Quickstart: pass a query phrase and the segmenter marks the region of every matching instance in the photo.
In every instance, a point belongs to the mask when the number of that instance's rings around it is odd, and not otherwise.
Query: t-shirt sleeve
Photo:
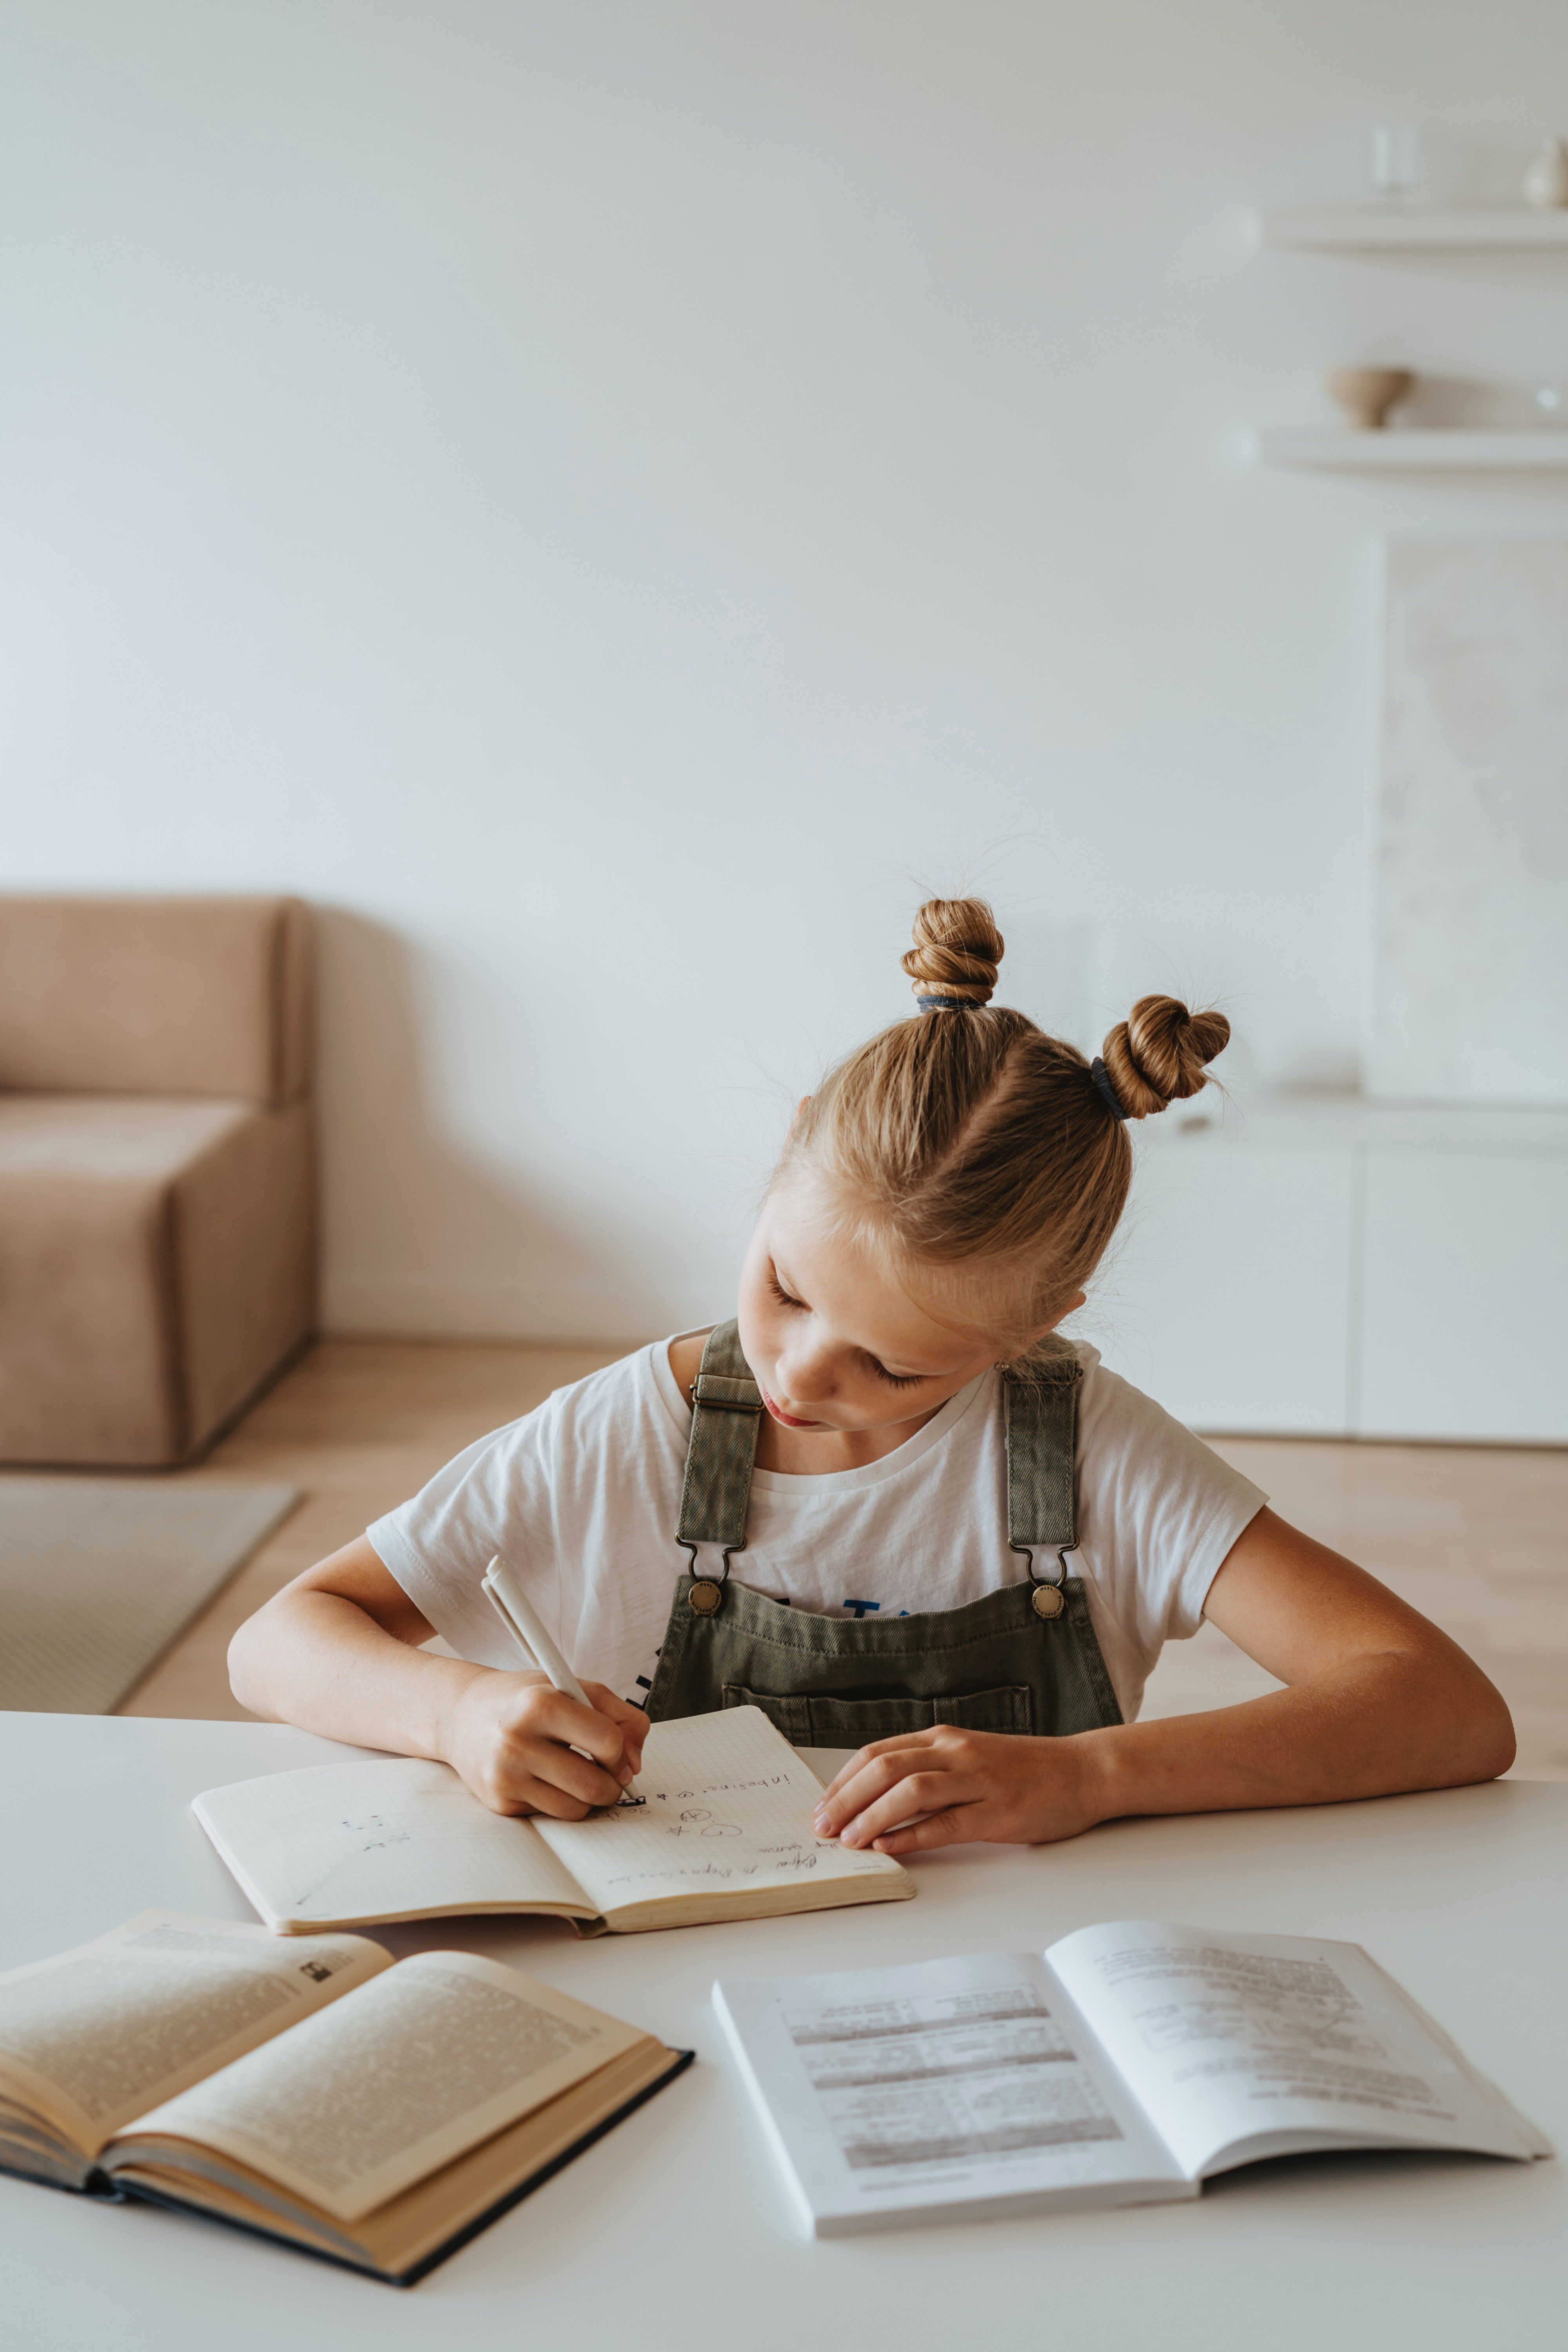
[[[1210,1584],[1240,1535],[1267,1502],[1267,1495],[1148,1396],[1098,1365],[1084,1384],[1079,1438],[1081,1539],[1090,1557],[1100,1600],[1148,1670],[1163,1642],[1189,1637],[1198,1630]]]
[[[527,1664],[480,1588],[490,1559],[499,1553],[506,1559],[549,1630],[562,1641],[560,1559],[556,1538],[552,1472],[557,1401],[553,1396],[533,1412],[472,1444],[442,1469],[416,1496],[374,1523],[366,1531],[371,1545],[402,1589],[454,1652],[475,1663],[517,1670]]]

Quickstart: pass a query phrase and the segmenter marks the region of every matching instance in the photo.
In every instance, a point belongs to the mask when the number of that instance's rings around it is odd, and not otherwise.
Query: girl
[[[753,1703],[796,1742],[858,1749],[823,1797],[820,1833],[899,1855],[959,1840],[1055,1841],[1116,1816],[1317,1802],[1490,1779],[1512,1761],[1512,1727],[1500,1695],[1454,1643],[1358,1568],[1275,1517],[1253,1485],[1057,1327],[1076,1309],[1118,1223],[1132,1171],[1126,1126],[1196,1092],[1230,1034],[1224,1017],[1146,996],[1092,1062],[991,1000],[1004,944],[984,903],[928,903],[906,958],[919,1009],[849,1056],[800,1108],[743,1266],[736,1321],[649,1347],[574,1386],[457,1457],[422,1493],[289,1586],[240,1630],[229,1653],[235,1694],[246,1707],[360,1744],[447,1760],[493,1810],[580,1818],[634,1777],[647,1720]],[[1286,1686],[1245,1705],[1140,1726],[1142,1691],[1164,1640],[1190,1636],[1205,1615]],[[515,1666],[479,1582],[492,1553],[504,1555],[574,1662],[601,1673],[585,1709]],[[419,1648],[439,1632],[457,1658]]]

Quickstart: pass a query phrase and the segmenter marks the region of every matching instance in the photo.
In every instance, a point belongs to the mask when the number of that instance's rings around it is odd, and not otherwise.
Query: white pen
[[[481,1586],[503,1623],[542,1669],[555,1688],[586,1707],[592,1705],[584,1689],[500,1555],[492,1557]]]

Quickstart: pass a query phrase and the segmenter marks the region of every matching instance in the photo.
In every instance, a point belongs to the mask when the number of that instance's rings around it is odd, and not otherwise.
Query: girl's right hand
[[[594,1706],[584,1709],[539,1675],[505,1672],[478,1667],[444,1717],[439,1751],[487,1808],[504,1816],[537,1812],[569,1821],[580,1821],[595,1809],[615,1804],[639,1768],[648,1718],[599,1683],[584,1685]]]

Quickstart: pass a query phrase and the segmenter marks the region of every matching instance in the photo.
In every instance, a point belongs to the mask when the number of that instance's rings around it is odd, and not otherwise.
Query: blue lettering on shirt
[[[847,1598],[842,1604],[846,1609],[853,1612],[858,1621],[862,1620],[868,1612],[879,1611],[881,1605],[879,1601],[850,1599]]]

